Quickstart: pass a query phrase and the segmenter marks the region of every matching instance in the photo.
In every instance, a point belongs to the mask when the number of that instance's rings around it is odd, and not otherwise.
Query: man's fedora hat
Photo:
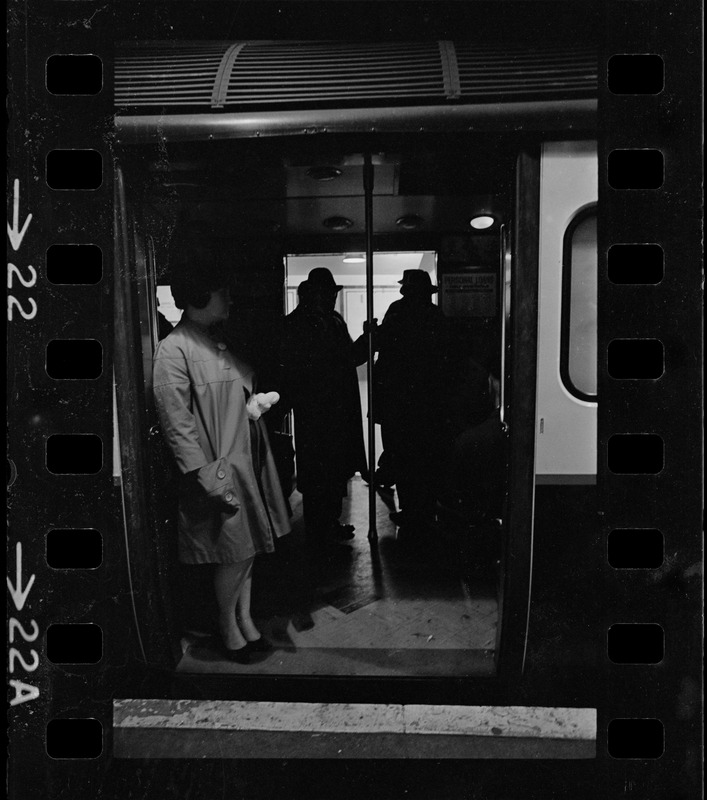
[[[404,270],[402,279],[399,283],[403,289],[407,287],[412,287],[426,290],[431,293],[437,293],[438,287],[432,285],[429,273],[421,269],[411,269],[409,270]]]
[[[338,291],[343,288],[342,286],[337,284],[330,270],[324,267],[319,267],[311,270],[306,281],[308,288],[319,288],[334,289]]]

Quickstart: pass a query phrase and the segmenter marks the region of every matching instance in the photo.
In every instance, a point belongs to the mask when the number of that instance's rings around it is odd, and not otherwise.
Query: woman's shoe
[[[274,650],[274,645],[262,635],[259,639],[253,641],[249,641],[246,646],[253,653],[266,653]]]
[[[226,647],[226,645],[222,643],[220,648],[223,656],[230,661],[241,664],[246,665],[251,663],[251,651],[247,643],[246,645],[240,648],[234,649]]]
[[[246,665],[254,663],[264,659],[271,647],[264,649],[254,646],[258,642],[247,642],[245,646],[235,649],[227,648],[222,642],[221,651],[227,660],[240,664]]]

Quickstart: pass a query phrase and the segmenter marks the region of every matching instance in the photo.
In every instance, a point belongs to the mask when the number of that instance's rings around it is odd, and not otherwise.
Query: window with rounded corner
[[[597,205],[593,204],[580,210],[568,224],[563,242],[562,302],[560,370],[562,382],[571,394],[581,400],[596,402],[597,389],[597,313],[598,269],[597,240]]]

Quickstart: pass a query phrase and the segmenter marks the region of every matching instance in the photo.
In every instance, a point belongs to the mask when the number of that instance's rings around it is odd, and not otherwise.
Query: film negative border
[[[110,756],[111,700],[127,677],[112,674],[111,667],[122,668],[131,637],[113,606],[129,602],[122,592],[124,565],[110,473],[111,408],[112,132],[110,7],[47,0],[30,4],[11,3],[11,64],[12,122],[10,130],[10,242],[16,304],[9,335],[11,491],[10,590],[14,611],[9,648],[18,645],[11,678],[37,689],[12,708],[13,757],[10,780],[11,797],[52,796],[72,778],[90,797]],[[674,788],[674,796],[691,797],[699,772],[699,537],[700,430],[697,389],[700,385],[699,222],[699,108],[693,88],[699,84],[698,61],[684,54],[699,52],[699,3],[620,0],[606,4],[604,68],[612,55],[652,52],[664,58],[664,91],[649,96],[611,93],[603,80],[600,103],[600,305],[600,445],[601,547],[605,548],[616,530],[659,530],[665,546],[662,565],[644,569],[620,569],[605,559],[602,584],[604,633],[621,624],[659,625],[664,633],[664,656],[658,664],[612,663],[606,646],[604,698],[600,704],[598,757],[574,773],[580,782],[599,770],[606,796],[660,794],[661,786]],[[45,90],[45,63],[50,56],[66,54],[98,54],[103,61],[104,89],[94,96],[58,97]],[[50,664],[44,643],[51,624],[97,624],[104,632],[103,666]],[[101,187],[83,192],[52,191],[45,183],[46,156],[54,150],[91,149],[102,156],[103,170]],[[665,373],[649,382],[611,377],[605,357],[612,340],[658,339],[665,349]],[[46,468],[46,442],[51,435],[94,434],[104,442],[101,470],[88,476],[50,474]],[[664,182],[657,189],[617,190],[608,185],[608,158],[615,150],[657,148],[664,155]],[[608,279],[612,245],[658,243],[666,258],[664,279],[651,285],[621,284]],[[48,280],[46,252],[53,245],[98,245],[103,257],[103,279],[77,287]],[[612,435],[649,434],[662,437],[664,464],[656,475],[614,474],[607,468]],[[55,379],[46,374],[46,347],[54,340],[97,341],[102,346],[103,371],[97,378]],[[87,751],[90,761],[55,760],[46,768],[45,731],[53,721],[83,720],[102,730],[101,750]],[[663,754],[621,759],[609,754],[608,732],[613,723],[643,719],[658,721],[665,735]],[[48,566],[44,540],[80,533],[79,542],[91,531],[101,537],[102,558],[76,568]]]
[[[603,762],[609,796],[636,791],[636,796],[699,796],[699,695],[700,501],[695,476],[701,474],[700,371],[700,210],[699,100],[694,88],[700,85],[699,60],[689,54],[699,52],[699,3],[637,1],[606,4],[606,57],[600,82],[600,268],[599,304],[604,322],[599,335],[599,448],[602,537],[607,549],[603,586],[604,619],[607,627],[605,698],[598,725],[598,752],[607,754]],[[655,340],[662,345],[664,369],[651,378],[612,376],[608,363],[613,340]],[[645,94],[641,78],[619,81],[620,92],[610,91],[607,72],[612,56],[648,55],[662,59],[663,86]],[[652,531],[654,559],[643,567],[640,554],[635,555],[636,568],[610,564],[610,539],[630,530],[631,548],[643,548],[642,529],[649,547]],[[611,161],[624,156],[645,161],[662,159],[661,181],[630,171],[612,187]],[[640,248],[620,249],[625,244],[656,245],[662,250],[663,274],[658,278],[649,258],[642,278]],[[622,254],[628,256],[625,270],[633,275],[626,284],[620,278]],[[629,445],[621,458],[622,443]]]
[[[66,94],[53,81],[49,61],[62,53],[101,58],[104,74],[111,74],[111,9],[86,3],[12,1],[7,8],[9,25],[8,298],[9,457],[10,463],[8,554],[10,739],[9,790],[11,797],[54,796],[59,785],[77,768],[76,754],[94,757],[110,748],[108,714],[101,706],[106,664],[116,661],[108,650],[119,634],[114,607],[120,604],[120,559],[111,473],[112,325],[112,111],[112,91],[107,80],[91,87],[91,93]],[[66,760],[50,760],[52,729],[59,730]],[[80,734],[86,725],[91,729],[86,740]],[[62,650],[73,642],[70,654]]]

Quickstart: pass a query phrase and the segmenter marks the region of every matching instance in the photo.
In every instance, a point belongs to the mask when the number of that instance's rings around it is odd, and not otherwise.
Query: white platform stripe
[[[124,699],[114,701],[114,727],[121,729],[147,728],[318,733],[439,735],[539,738],[592,741],[596,739],[597,709],[511,706],[404,705],[174,700],[150,699]]]

